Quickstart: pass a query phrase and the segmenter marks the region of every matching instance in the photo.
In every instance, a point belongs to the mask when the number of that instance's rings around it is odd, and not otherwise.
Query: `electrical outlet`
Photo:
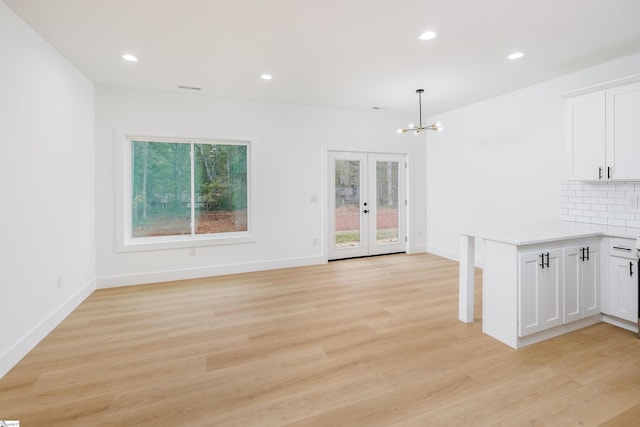
[[[57,290],[61,290],[62,288],[62,276],[58,276],[57,279]]]
[[[627,193],[626,200],[627,198],[627,210],[629,211],[640,212],[640,193],[633,192],[635,193]]]
[[[191,249],[190,247],[190,256],[196,256],[196,248],[192,247]]]
[[[313,238],[312,241],[312,246],[318,246],[318,238]]]

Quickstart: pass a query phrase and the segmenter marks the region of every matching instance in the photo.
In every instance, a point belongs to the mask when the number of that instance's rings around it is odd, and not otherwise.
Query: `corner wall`
[[[3,146],[0,161],[0,181],[2,200],[0,219],[2,234],[0,241],[0,271],[2,275],[0,287],[0,378],[5,374],[95,289],[94,210],[93,186],[94,166],[94,85],[6,6],[0,1],[0,140]]]
[[[458,260],[458,231],[510,224],[526,224],[560,220],[561,186],[567,176],[565,169],[566,162],[564,100],[558,96],[565,92],[640,73],[640,53],[591,68],[432,117],[430,121],[442,121],[446,130],[427,146],[427,251]],[[477,246],[476,259],[483,258],[482,245]]]

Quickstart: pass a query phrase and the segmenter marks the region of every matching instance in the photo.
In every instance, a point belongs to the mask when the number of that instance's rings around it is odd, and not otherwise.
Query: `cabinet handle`
[[[633,266],[633,262],[629,262],[630,274],[630,276],[633,276],[633,272],[632,268]]]
[[[544,261],[544,253],[542,253],[540,254],[541,260],[541,264],[539,266],[543,269],[545,268]]]
[[[602,179],[602,175],[603,169],[602,167],[597,168],[599,169],[599,174],[598,179]]]
[[[586,259],[588,262],[590,258],[589,253],[589,247],[586,247]]]
[[[546,267],[549,268],[549,257],[550,255],[548,251],[546,254],[547,259],[546,263]]]
[[[607,179],[611,179],[611,167],[607,167]]]
[[[581,253],[580,260],[583,261],[585,260],[585,249],[584,247],[580,249]]]
[[[625,247],[614,246],[611,248],[618,250],[631,251],[631,248]]]

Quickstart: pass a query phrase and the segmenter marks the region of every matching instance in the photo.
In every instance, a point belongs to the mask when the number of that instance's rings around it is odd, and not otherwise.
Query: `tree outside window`
[[[248,143],[216,142],[161,142],[134,140],[131,145],[131,238],[141,238],[247,232],[248,184]]]

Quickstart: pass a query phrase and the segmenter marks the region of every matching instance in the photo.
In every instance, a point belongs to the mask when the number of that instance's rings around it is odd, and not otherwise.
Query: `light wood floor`
[[[380,426],[501,426],[640,425],[640,341],[631,332],[601,324],[516,351],[481,333],[480,321],[469,325],[457,321],[457,263],[428,254],[400,255],[332,262],[326,265],[97,291],[0,381],[0,419],[18,419],[22,426]]]

